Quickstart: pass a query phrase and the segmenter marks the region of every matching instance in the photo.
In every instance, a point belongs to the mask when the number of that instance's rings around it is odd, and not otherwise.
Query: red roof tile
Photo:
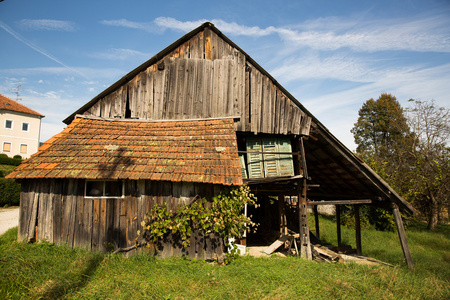
[[[201,182],[228,185],[242,185],[242,178],[237,150],[237,142],[232,119],[186,121],[150,122],[106,120],[83,118],[77,118],[64,130],[47,141],[39,148],[39,152],[21,164],[8,178],[24,179],[29,178],[78,178],[101,179],[148,179],[155,180]]]
[[[34,115],[41,117],[45,116],[41,114],[7,97],[0,94],[0,110],[5,110],[19,112]]]

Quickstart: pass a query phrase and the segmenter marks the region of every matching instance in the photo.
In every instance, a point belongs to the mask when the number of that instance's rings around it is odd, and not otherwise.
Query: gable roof
[[[116,82],[107,88],[73,113],[62,121],[66,124],[70,124],[77,114],[83,114],[99,100],[111,93],[134,78],[140,73],[149,67],[157,63],[166,56],[174,51],[188,41],[194,38],[198,34],[206,29],[206,28],[212,31],[221,39],[226,43],[244,55],[247,62],[248,62],[271,81],[274,85],[278,87],[282,93],[286,95],[297,107],[318,122],[318,121],[303,105],[272,77],[272,75],[263,68],[249,55],[225,35],[213,24],[209,22],[206,22],[183,36],[179,39],[168,46],[148,60],[129,72]]]
[[[246,53],[218,30],[213,24],[207,22],[188,33],[124,76],[64,120],[67,125],[75,118],[76,114],[91,113],[90,109],[97,105],[96,109],[102,106],[107,107],[112,104],[100,103],[102,99],[112,95],[113,100],[117,95],[112,94],[137,78],[143,72],[153,65],[158,65],[167,56],[181,57],[189,51],[190,41],[194,41],[200,32],[210,30],[216,34],[220,39],[242,54],[247,62],[261,74],[288,98],[290,102],[309,118],[312,132],[310,140],[305,140],[306,161],[311,179],[311,183],[318,186],[307,193],[316,199],[330,200],[335,199],[349,199],[378,198],[382,201],[397,203],[403,211],[411,214],[415,213],[414,208],[398,194],[366,164],[347,148],[316,118],[294,97],[285,89],[266,71]],[[292,118],[290,114],[285,114],[286,122],[294,123],[300,125],[299,118]],[[206,55],[206,43],[195,51],[203,51],[204,59],[215,59]],[[251,103],[253,108],[263,104],[262,100],[261,103]],[[129,99],[126,91],[124,95],[119,97]],[[309,119],[301,117],[302,122]],[[284,117],[280,116],[277,119],[278,121]],[[257,124],[256,119],[251,125]],[[258,116],[264,119],[264,114]],[[252,131],[258,133],[257,129]],[[300,132],[299,134],[309,134]]]
[[[4,110],[18,112],[37,116],[41,118],[45,116],[41,114],[23,105],[22,105],[15,101],[5,96],[0,94],[0,110]]]
[[[120,121],[84,118],[76,118],[66,129],[46,142],[39,149],[38,153],[25,161],[10,174],[8,178],[24,179],[29,178],[65,178],[100,179],[143,179],[182,182],[198,182],[228,185],[242,185],[242,178],[237,149],[237,145],[233,119],[154,122]]]

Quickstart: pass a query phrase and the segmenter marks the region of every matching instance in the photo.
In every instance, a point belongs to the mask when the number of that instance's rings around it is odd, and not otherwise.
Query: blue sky
[[[303,1],[147,1],[81,0],[75,1],[41,0],[5,0],[0,3],[0,93],[13,99],[19,85],[21,103],[45,115],[42,125],[41,140],[45,141],[65,127],[62,120],[127,73],[203,22],[210,21],[270,73],[338,138],[352,151],[356,148],[350,131],[358,116],[358,110],[367,99],[376,98],[383,92],[394,94],[404,107],[408,106],[407,99],[435,100],[439,106],[450,107],[450,0],[328,1],[313,0]]]

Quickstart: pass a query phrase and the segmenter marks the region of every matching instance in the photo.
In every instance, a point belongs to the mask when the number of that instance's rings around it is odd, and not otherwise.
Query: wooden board
[[[271,254],[286,242],[290,237],[289,235],[282,235],[281,237],[274,242],[266,249],[264,251],[265,254],[269,255]]]

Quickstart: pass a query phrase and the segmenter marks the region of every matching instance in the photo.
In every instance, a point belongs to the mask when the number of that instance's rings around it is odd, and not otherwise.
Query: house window
[[[23,154],[27,154],[27,149],[28,145],[24,144],[21,144],[20,147],[20,153]]]
[[[29,123],[22,123],[22,131],[23,131],[27,132],[29,128]]]
[[[3,145],[3,152],[10,152],[11,150],[11,143],[7,142],[4,142]]]
[[[119,180],[115,181],[87,180],[85,188],[85,197],[96,198],[124,198],[124,187],[123,182]]]
[[[291,142],[290,138],[286,136],[255,136],[253,137],[248,137],[246,141],[247,154],[246,159],[246,168],[248,172],[248,178],[282,177],[285,176],[294,176],[294,168]],[[241,168],[244,162],[243,158],[241,158]]]
[[[5,128],[8,129],[12,129],[13,127],[13,121],[11,120],[6,120],[5,123]]]

